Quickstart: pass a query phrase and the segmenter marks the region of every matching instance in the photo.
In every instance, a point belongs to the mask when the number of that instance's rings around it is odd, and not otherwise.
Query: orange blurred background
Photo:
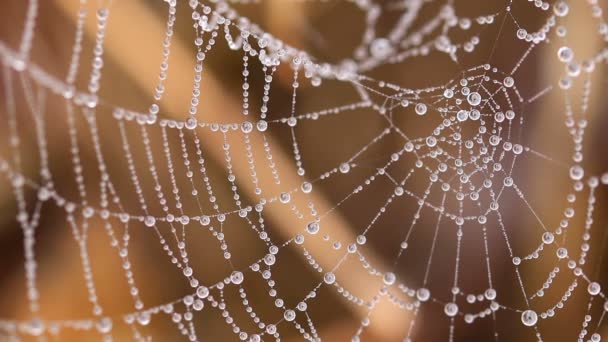
[[[124,149],[111,106],[147,112],[157,79],[168,6],[160,1],[130,1],[111,2],[99,96],[103,101],[95,113],[107,169],[126,212],[141,215],[139,200],[133,188]],[[571,163],[572,140],[564,125],[564,93],[557,89],[527,105],[518,140],[554,160],[526,156],[518,163],[513,177],[542,220],[553,230],[559,223],[571,186],[566,165]],[[238,12],[290,45],[303,50],[323,61],[337,63],[351,56],[364,31],[365,17],[348,1],[295,1],[271,0],[256,4],[233,5]],[[92,318],[79,249],[63,209],[49,202],[42,206],[39,226],[35,232],[37,282],[40,293],[40,316],[47,320]],[[411,89],[437,86],[459,77],[466,69],[486,63],[510,71],[529,46],[515,37],[517,26],[510,20],[479,29],[479,46],[455,63],[445,54],[436,52],[371,69],[365,75]],[[329,212],[335,236],[354,237],[363,231],[396,186],[384,178],[361,195],[340,203],[404,143],[391,135],[363,153],[347,176],[313,184],[322,213]],[[295,130],[306,173],[312,179],[335,167],[365,146],[386,127],[386,122],[367,107],[316,120],[300,120]],[[194,273],[203,284],[214,284],[228,276],[233,269],[243,269],[267,254],[267,247],[242,219],[229,219],[221,226],[232,255],[227,263],[217,238],[202,226],[185,229],[188,258]],[[160,246],[158,236],[138,221],[130,225],[128,256],[141,299],[147,308],[171,302],[195,291]],[[0,320],[31,320],[25,288],[23,233],[16,220],[17,206],[8,177],[0,177]],[[199,109],[204,122],[236,123],[242,110],[243,52],[228,49],[220,31],[216,46],[205,59]],[[51,75],[66,75],[71,52],[79,3],[74,0],[40,1],[31,60]],[[116,317],[135,311],[122,263],[100,218],[89,220],[87,247],[97,293],[105,315]],[[195,36],[187,2],[179,2],[161,118],[186,119],[192,90]],[[65,101],[49,92],[46,97],[44,115],[50,167],[55,189],[65,198],[79,198],[71,157]],[[222,148],[224,141],[230,142],[236,178],[250,179],[241,132],[213,133],[203,127],[199,137],[214,193],[223,212],[236,209]],[[361,325],[362,312],[332,289],[323,286],[307,309],[320,335],[326,341],[349,340]],[[608,171],[606,152],[606,65],[602,62],[594,70],[587,114],[588,127],[584,136],[584,163],[588,175]],[[409,197],[387,211],[368,236],[365,254],[385,268],[390,267],[419,204]],[[280,297],[293,308],[322,278],[322,273],[310,268],[301,248],[292,243],[281,250],[272,272]],[[266,133],[282,184],[275,184],[271,168],[256,169],[265,195],[276,196],[281,189],[298,187],[302,180],[294,171],[292,133],[285,124],[272,124]],[[557,81],[564,67],[555,59],[556,42],[550,41],[533,49],[517,72],[516,83],[525,99]],[[459,341],[492,340],[495,331],[503,341],[535,340],[534,331],[522,325],[518,314],[507,310],[496,313],[496,320],[481,319],[472,324],[456,321],[455,339]],[[523,307],[519,286],[498,223],[488,221],[487,232],[495,286],[503,306]],[[327,79],[317,88],[301,75],[295,104],[298,115],[357,102],[360,98],[350,83]],[[438,215],[424,209],[406,254],[394,270],[400,280],[420,288]],[[513,249],[521,256],[536,247],[542,231],[516,193],[501,198],[501,211]],[[23,171],[30,179],[39,180],[40,160],[34,125],[18,73],[12,71]],[[477,294],[487,288],[482,233],[476,224],[466,230],[460,262],[460,288]],[[582,282],[563,310],[540,326],[544,341],[574,340],[580,332],[589,300]],[[454,272],[456,231],[441,225],[428,286],[447,303]],[[573,2],[568,20],[569,42],[578,56],[590,56],[607,47],[590,18],[589,5]],[[414,314],[409,311],[396,313],[384,305],[372,312],[371,327],[363,332],[362,340],[383,341],[404,340]],[[98,205],[100,173],[87,122],[79,111],[75,121],[86,188],[92,205]],[[605,285],[607,276],[600,261],[605,256],[606,192],[598,192],[586,273]],[[132,340],[139,334],[163,341],[186,340],[168,315],[160,315],[134,333],[132,327],[114,319],[111,336],[118,341]],[[138,124],[126,122],[125,129],[150,212],[161,215]],[[304,228],[306,221],[296,220],[286,205],[271,204],[259,223],[279,246]],[[447,340],[450,323],[439,303],[421,308],[411,338],[422,341]],[[269,121],[291,117],[293,71],[287,64],[278,67],[270,94]],[[0,40],[12,48],[18,48],[28,3],[24,1],[4,1],[0,6]],[[276,308],[265,280],[246,274],[244,288],[256,314],[268,321],[279,321],[284,313]],[[200,341],[238,340],[219,310],[206,308],[193,318]],[[347,261],[336,273],[347,289],[354,286],[360,295],[369,299],[381,286],[381,280],[369,277],[356,261]],[[180,136],[171,132],[169,140],[185,213],[198,213],[197,196],[190,196],[190,182],[184,175]],[[397,108],[392,115],[397,126],[415,137],[427,136],[438,122],[412,114],[412,108]],[[537,291],[557,261],[545,256],[520,268],[526,290]],[[172,182],[166,171],[161,130],[156,126],[147,130],[163,187],[170,202]],[[456,2],[457,15],[472,17],[505,9],[504,0]],[[10,155],[6,84],[0,82],[0,156],[8,161]],[[240,293],[232,288],[223,293],[234,321],[251,330],[255,325],[241,304]],[[323,265],[333,265],[340,257],[320,235],[307,241],[306,246]],[[546,19],[525,2],[515,3],[512,12],[522,26],[539,28]],[[565,266],[547,296],[535,299],[535,307],[551,307],[572,281]],[[95,31],[86,33],[77,89],[87,89]],[[88,330],[64,329],[59,334],[45,333],[46,340],[75,341],[101,340],[100,334]],[[250,60],[250,100],[258,103],[263,95],[263,79],[259,62]],[[379,3],[385,9],[376,29],[384,35],[399,17],[398,0]],[[567,245],[578,246],[585,221],[581,213],[571,221]],[[441,4],[429,2],[420,13],[413,27],[419,27],[436,14]],[[258,166],[267,164],[262,136],[253,134],[254,155]],[[406,188],[414,194],[423,194],[429,179],[413,176]],[[282,324],[281,338],[288,341],[303,340],[294,326]],[[254,205],[260,199],[250,190],[239,189],[244,205]],[[572,102],[580,106],[583,82],[577,82],[569,95]],[[416,161],[406,159],[393,170],[401,179]],[[195,166],[194,134],[185,133],[188,155]],[[97,1],[87,5],[87,27],[93,27]],[[582,192],[574,207],[578,214],[586,211],[586,194]],[[213,210],[200,177],[198,191],[204,194],[203,210]],[[26,188],[26,203],[36,203],[37,190]],[[591,312],[595,318],[602,314],[602,305],[594,305]],[[123,227],[114,219],[116,234],[122,237]],[[305,198],[292,199],[306,210]],[[481,305],[473,304],[466,311],[484,310]],[[434,193],[428,201],[439,203],[441,197]]]

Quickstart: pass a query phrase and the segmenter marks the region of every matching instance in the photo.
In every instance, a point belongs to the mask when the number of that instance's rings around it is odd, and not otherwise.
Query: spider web
[[[486,339],[510,339],[509,327],[524,328],[526,338],[542,340],[562,311],[584,302],[584,308],[571,317],[578,340],[600,341],[608,304],[600,282],[605,228],[593,221],[601,191],[605,192],[608,176],[583,164],[583,145],[593,91],[603,85],[591,83],[608,59],[608,27],[596,0],[575,7],[599,28],[594,31],[603,44],[589,55],[579,56],[567,42],[573,5],[566,2],[506,2],[498,9],[470,17],[461,15],[455,2],[399,1],[383,4],[371,1],[348,1],[344,5],[361,12],[365,30],[350,57],[325,63],[307,52],[291,47],[233,9],[258,1],[164,1],[167,17],[159,68],[149,109],[137,110],[112,103],[99,96],[107,49],[103,42],[112,22],[111,4],[99,4],[96,13],[88,13],[86,1],[81,2],[66,76],[55,74],[31,60],[38,18],[44,15],[37,0],[29,0],[19,46],[0,41],[5,134],[0,162],[3,192],[10,194],[15,206],[14,222],[22,229],[25,280],[29,317],[0,319],[1,336],[7,340],[46,336],[62,337],[71,330],[111,341],[117,329],[127,327],[135,341],[155,337],[151,326],[163,320],[190,342],[211,339],[198,317],[206,313],[220,316],[235,340],[277,340],[294,334],[311,341],[324,339],[318,316],[332,302],[326,298],[336,295],[358,320],[351,340],[363,340],[370,329],[387,339],[416,340],[418,335],[455,340],[459,329],[487,329]],[[78,317],[51,319],[41,313],[44,284],[38,279],[42,264],[36,248],[41,230],[68,229],[76,245],[91,312]],[[189,112],[178,118],[165,109],[165,84],[174,67],[170,60],[179,8],[188,12],[194,33],[194,68],[183,83],[188,84]],[[238,113],[209,114],[205,84],[208,57],[222,47],[241,57]],[[94,268],[95,255],[88,248],[93,227],[102,226],[120,265],[132,302],[127,312],[105,312],[97,274],[115,270]],[[165,303],[147,303],[130,250],[139,237],[155,258],[166,260],[190,288],[184,293],[171,295]],[[435,86],[414,87],[376,78],[374,71],[388,67],[398,68],[439,55],[460,70]],[[533,107],[551,96],[561,102],[552,114],[561,125],[553,143],[568,147],[549,154],[536,147],[530,135]],[[522,164],[554,175],[569,186],[553,216],[539,210]],[[549,49],[559,71],[543,84],[527,84],[522,71],[540,49]],[[508,51],[509,67],[491,64],[504,41],[517,40],[522,48]],[[291,92],[272,92],[282,71],[292,76]],[[336,146],[320,146],[310,131],[337,136]],[[61,211],[61,224],[50,225],[43,215],[49,206]],[[398,16],[385,35],[378,29],[387,11]],[[198,238],[214,258],[212,263],[191,247]],[[87,19],[97,22],[91,46],[85,45]],[[349,90],[349,97],[326,98],[333,86]],[[311,110],[301,108],[304,96],[320,97]],[[88,67],[88,84],[79,88],[77,78]],[[52,138],[64,143],[61,153],[48,148]],[[308,281],[294,281],[292,273],[313,273]],[[446,329],[445,335],[424,335],[423,329]],[[341,190],[324,197],[322,189],[335,184]],[[253,257],[231,246],[252,245]],[[515,226],[513,216],[530,217],[524,226]],[[540,19],[536,29],[519,16]],[[317,155],[334,154],[330,159],[312,164]],[[294,269],[293,253],[306,260]],[[478,53],[485,36],[490,48]],[[295,287],[300,297],[282,294]],[[52,104],[61,106],[61,113],[47,110]],[[62,134],[50,126],[61,121]],[[222,274],[212,281],[205,273]],[[85,48],[90,48],[91,58],[84,59]],[[35,156],[23,152],[34,146]],[[82,158],[86,149],[94,158]],[[37,174],[27,173],[34,164]]]

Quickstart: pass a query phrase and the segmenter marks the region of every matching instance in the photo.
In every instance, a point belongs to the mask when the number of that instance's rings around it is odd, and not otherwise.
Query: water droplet
[[[253,125],[251,122],[247,121],[246,121],[241,124],[241,129],[243,133],[251,133],[253,129]]]
[[[267,254],[264,258],[264,263],[269,266],[275,265],[276,259],[275,255],[271,254]]]
[[[459,110],[461,111],[458,111],[456,116],[459,121],[462,122],[466,121],[468,119],[469,115],[468,111],[464,110]]]
[[[430,291],[426,288],[421,288],[416,291],[416,296],[418,300],[422,302],[426,302],[430,297]]]
[[[289,193],[284,192],[280,194],[279,197],[280,202],[285,204],[290,202],[291,197]]]
[[[469,118],[472,120],[478,120],[481,116],[480,110],[474,109],[472,110],[471,110],[469,114]]]
[[[201,286],[197,288],[196,294],[200,299],[204,299],[208,297],[209,293],[209,289],[205,286]]]
[[[242,272],[238,271],[233,271],[230,276],[230,279],[232,283],[238,285],[242,283],[244,279],[244,276]]]
[[[142,325],[147,325],[150,323],[151,317],[150,313],[146,311],[147,312],[142,312],[137,315],[137,322]]]
[[[264,120],[259,120],[261,121],[258,121],[256,126],[258,130],[258,131],[262,132],[266,131],[268,127],[268,123]]]
[[[295,311],[293,310],[286,310],[284,313],[284,319],[287,321],[293,321],[295,319],[296,315]]]
[[[566,63],[571,62],[574,57],[574,53],[571,49],[570,47],[564,46],[559,48],[557,53],[559,61]]]
[[[396,276],[395,274],[391,272],[388,272],[384,274],[383,279],[384,284],[389,286],[394,284],[396,280]]]
[[[336,279],[336,278],[334,274],[335,273],[329,272],[324,275],[324,281],[325,283],[330,285],[334,283]]]
[[[562,17],[568,14],[569,8],[568,4],[564,1],[559,1],[555,3],[553,8],[554,10],[555,15]]]
[[[444,306],[444,311],[447,316],[452,317],[456,316],[458,313],[459,309],[456,303],[449,303]]]
[[[467,100],[470,105],[475,106],[479,105],[481,102],[481,95],[477,92],[473,92],[468,95]]]
[[[26,330],[28,334],[35,336],[39,336],[42,335],[45,329],[45,325],[43,321],[39,319],[36,318],[31,320],[31,321],[24,325],[24,329]]]
[[[147,216],[144,220],[144,224],[149,227],[153,227],[155,225],[156,221],[156,219],[152,216]]]
[[[418,115],[422,115],[426,114],[427,110],[427,108],[426,104],[422,103],[417,103],[415,107],[415,111]]]
[[[589,294],[593,296],[598,295],[601,291],[601,287],[599,283],[595,282],[590,282],[587,289]]]
[[[373,57],[377,59],[383,59],[389,56],[393,52],[393,48],[389,40],[385,38],[378,38],[371,42],[370,51]]]
[[[320,229],[319,223],[314,221],[312,222],[311,222],[307,225],[306,229],[308,233],[313,235],[318,233]]]
[[[522,323],[526,326],[533,326],[537,323],[538,317],[537,313],[535,311],[531,310],[527,310],[522,313],[521,318]]]
[[[304,193],[310,193],[312,190],[312,184],[309,182],[304,182],[303,184],[302,182],[301,188]]]
[[[276,333],[276,326],[272,324],[270,324],[266,326],[266,332],[271,335]]]
[[[198,124],[197,119],[193,117],[191,117],[186,120],[185,125],[186,128],[192,130],[196,128]]]
[[[350,170],[350,164],[346,163],[342,163],[341,165],[340,163],[339,170],[340,172],[345,174],[349,172]]]
[[[542,237],[543,243],[547,244],[551,244],[554,240],[554,236],[553,233],[549,232],[545,232]]]
[[[105,318],[101,318],[96,324],[96,327],[97,331],[103,334],[109,333],[111,331],[112,327],[112,320],[107,317],[103,317]]]
[[[496,299],[496,294],[497,296],[496,290],[492,289],[487,289],[484,293],[484,297],[489,300],[493,300]]]
[[[584,175],[584,169],[579,165],[575,165],[570,168],[570,172],[569,173],[572,180],[578,181],[582,179]]]

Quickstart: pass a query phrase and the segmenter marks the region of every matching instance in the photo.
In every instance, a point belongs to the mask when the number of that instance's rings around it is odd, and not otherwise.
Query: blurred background
[[[573,108],[574,116],[587,119],[583,145],[585,176],[600,175],[608,169],[607,140],[606,62],[600,59],[593,72],[577,78],[566,92],[556,87],[565,67],[556,57],[557,48],[567,42],[579,63],[606,49],[592,1],[571,2],[569,15],[557,23],[567,28],[567,39],[558,39],[551,30],[550,38],[527,52],[530,44],[515,37],[521,27],[534,31],[545,25],[553,10],[543,11],[529,2],[515,2],[507,14],[505,1],[455,1],[456,16],[471,18],[496,13],[492,23],[454,31],[453,42],[466,42],[474,36],[480,41],[472,52],[459,51],[457,62],[438,50],[365,70],[364,75],[409,89],[436,87],[461,78],[470,68],[489,63],[507,74],[521,61],[514,81],[523,99],[528,99],[550,86],[554,88],[536,100],[517,105],[514,140],[544,155],[524,154],[517,162],[512,175],[529,205],[514,191],[505,191],[499,204],[510,248],[496,219],[489,219],[484,233],[478,224],[465,225],[459,264],[459,287],[467,293],[481,293],[488,288],[484,244],[486,235],[497,301],[508,308],[467,325],[460,316],[452,324],[442,310],[450,300],[455,269],[456,231],[449,219],[440,225],[427,285],[435,300],[414,311],[394,310],[385,298],[370,315],[371,323],[360,335],[364,341],[399,341],[408,336],[419,341],[447,341],[452,326],[455,341],[536,340],[536,331],[521,324],[521,313],[513,310],[525,307],[509,248],[517,255],[527,255],[539,245],[543,231],[538,220],[554,231],[559,225],[566,207],[576,210],[562,241],[578,257],[585,227],[588,189],[576,193],[576,201],[569,203],[566,196],[574,191],[568,171],[572,162],[573,140],[565,124],[566,108]],[[299,187],[304,180],[314,181],[312,194],[292,193],[292,203],[307,216],[309,199],[323,217],[321,227],[332,237],[307,236],[304,248],[327,271],[341,259],[347,244],[364,231],[394,191],[395,184],[382,176],[362,192],[342,201],[403,146],[403,138],[391,134],[370,146],[370,142],[388,126],[384,117],[371,108],[357,108],[313,120],[299,120],[293,131],[279,120],[291,117],[294,73],[286,62],[275,71],[269,98],[268,131],[252,133],[248,144],[241,131],[212,132],[208,126],[197,130],[206,169],[220,212],[238,211],[228,170],[236,176],[243,208]],[[104,189],[92,132],[80,106],[74,106],[74,123],[88,204],[98,209],[102,192],[116,191],[123,210],[111,205],[112,211],[144,216],[131,176],[118,121],[113,116],[114,106],[147,113],[157,83],[168,6],[165,2],[132,0],[88,3],[80,68],[75,87],[86,91],[95,41],[95,14],[105,4],[110,9],[104,45],[103,68],[99,93],[100,103],[94,111],[101,149],[114,190]],[[20,212],[10,177],[0,176],[0,330],[0,340],[18,336],[23,340],[91,341],[103,339],[98,331],[85,327],[44,332],[42,337],[30,337],[10,322],[26,322],[35,317],[50,321],[94,318],[83,271],[82,253],[64,209],[51,201],[42,203],[34,235],[40,310],[35,316],[29,310],[24,267],[24,235],[16,216]],[[196,291],[159,242],[159,235],[140,222],[131,221],[127,227],[116,216],[104,221],[97,214],[87,220],[86,250],[103,316],[114,317],[111,337],[120,342],[148,336],[161,341],[187,341],[168,314],[156,314],[149,324],[125,324],[119,317],[134,311],[136,296],[148,308],[172,302]],[[73,161],[66,101],[5,65],[0,86],[0,157],[11,164],[15,151],[10,145],[9,108],[16,108],[22,174],[40,185],[41,157],[31,96],[40,101],[53,188],[64,198],[80,201]],[[352,58],[364,35],[368,17],[350,1],[308,1],[270,0],[230,5],[270,34],[322,61],[339,65]],[[426,207],[420,211],[417,199],[405,195],[374,223],[362,252],[382,273],[392,267],[399,280],[413,289],[421,288],[437,222],[437,213]],[[224,234],[227,247],[199,223],[177,228],[194,275],[202,284],[217,284],[236,270],[244,270],[268,254],[268,247],[246,221],[233,215],[221,224],[215,221],[210,225]],[[215,211],[200,173],[192,177],[199,195],[191,195],[192,185],[182,158],[184,153],[198,170],[195,133],[169,129],[166,141],[158,124],[145,129],[165,196],[176,213],[172,187],[179,187],[183,212],[190,216]],[[220,28],[216,44],[206,55],[201,85],[199,122],[242,123],[243,52],[228,49]],[[30,60],[60,80],[67,74],[80,3],[74,0],[40,1]],[[159,117],[184,121],[190,107],[196,50],[190,8],[186,1],[178,1],[168,72]],[[348,301],[334,287],[322,286],[306,310],[320,336],[327,341],[350,340],[365,320],[367,311]],[[311,267],[303,248],[292,242],[281,248],[272,271],[276,292],[292,309],[321,281],[325,272]],[[580,280],[577,289],[553,318],[538,323],[544,341],[574,340],[582,332],[585,314],[593,315],[587,333],[606,331],[605,322],[598,326],[604,299],[589,300],[586,283]],[[531,306],[541,312],[558,302],[575,279],[564,261],[558,261],[551,246],[540,257],[518,268],[529,295],[540,288],[556,265],[562,269],[545,295],[533,299]],[[361,102],[354,85],[329,78],[316,87],[300,73],[295,104],[296,116]],[[308,219],[300,219],[293,209],[274,200],[260,215],[251,212],[248,217],[279,246],[303,231]],[[149,213],[158,217],[165,215],[159,202],[139,124],[127,121],[122,124]],[[606,190],[598,188],[584,273],[601,284],[607,284],[602,260],[606,252]],[[267,322],[280,322],[284,315],[269,294],[268,283],[253,271],[244,272],[246,297],[258,316]],[[368,301],[382,288],[382,278],[369,275],[353,257],[336,269],[338,283]],[[7,46],[18,50],[29,2],[9,0],[0,4],[0,40]],[[221,311],[208,305],[192,319],[200,341],[239,340]],[[412,138],[427,137],[440,121],[435,111],[419,117],[411,106],[391,111],[392,123]],[[249,58],[250,122],[258,121],[265,80],[259,61]],[[401,17],[409,1],[377,1],[381,14],[374,26],[378,37],[386,35]],[[227,287],[221,294],[235,322],[248,332],[257,329],[235,287]],[[445,1],[427,1],[417,13],[411,31],[419,30],[439,13]],[[121,244],[128,235],[128,260],[138,292],[134,295],[125,275],[124,259],[113,245],[107,222]],[[420,197],[429,185],[427,172],[415,172],[404,188]],[[325,180],[318,179],[366,147],[348,173]],[[254,193],[245,146],[252,146],[261,195]],[[389,172],[402,180],[417,161],[404,157]],[[166,222],[158,222],[158,229],[177,257],[180,249]],[[303,340],[293,324],[278,324],[282,341]],[[28,212],[36,212],[38,189],[25,186],[24,197]],[[457,299],[462,312],[484,311],[488,304]],[[405,253],[394,262],[402,241],[416,215],[416,225]],[[306,175],[298,177],[293,155],[294,134]],[[176,180],[169,175],[164,142],[171,152]],[[426,200],[439,207],[442,196],[437,190]],[[227,167],[223,146],[229,143],[232,166]],[[308,330],[307,319],[299,314],[297,321]],[[368,83],[373,90],[382,90],[375,81]],[[458,208],[452,197],[445,207]],[[441,29],[425,38],[433,42]],[[80,214],[74,216],[78,226],[84,222]],[[381,96],[371,95],[382,108]],[[229,262],[224,256],[225,247],[231,254]],[[399,300],[414,301],[403,293]],[[331,244],[342,241],[339,251]]]

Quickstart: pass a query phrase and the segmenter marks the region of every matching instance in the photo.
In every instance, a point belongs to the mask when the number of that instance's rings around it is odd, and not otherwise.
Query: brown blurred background
[[[158,71],[167,5],[160,1],[113,1],[110,7],[100,95],[104,103],[145,112],[149,106]],[[567,172],[573,143],[564,125],[564,93],[556,89],[524,108],[525,123],[519,132],[520,142],[556,160],[552,162],[526,155],[518,162],[514,178],[539,216],[553,230],[559,223],[571,185]],[[271,0],[253,5],[235,5],[236,10],[276,36],[322,60],[337,63],[351,55],[363,32],[365,17],[347,1],[314,2]],[[52,320],[92,317],[78,249],[62,209],[49,202],[42,207],[40,225],[34,233],[42,318]],[[473,53],[462,53],[458,64],[439,52],[370,70],[368,76],[413,89],[442,85],[463,71],[486,62],[509,72],[529,46],[514,37],[517,27],[510,18],[503,22],[476,28],[481,42]],[[321,119],[299,122],[295,130],[307,175],[314,179],[351,156],[383,130],[387,123],[367,108]],[[130,227],[129,258],[145,308],[170,302],[194,291],[160,246],[157,236],[137,222]],[[25,291],[22,232],[15,219],[17,209],[9,180],[0,177],[0,319],[30,320]],[[227,49],[221,31],[216,46],[205,59],[200,113],[208,122],[237,122],[241,104],[242,52]],[[74,0],[55,0],[41,1],[31,60],[59,79],[66,74],[72,46],[78,3]],[[91,219],[87,244],[97,291],[105,315],[118,317],[135,309],[118,257],[100,219]],[[191,94],[194,38],[187,2],[179,2],[165,97],[161,105],[161,117],[185,119]],[[65,198],[78,198],[71,162],[64,101],[49,93],[44,111],[50,165],[56,190]],[[593,74],[584,145],[586,175],[599,174],[608,169],[606,147],[606,67],[603,61]],[[320,336],[327,341],[349,340],[360,325],[362,313],[332,289],[323,286],[308,308]],[[359,166],[346,176],[315,184],[313,193],[324,212],[335,206],[404,143],[393,135],[368,150],[355,163]],[[108,107],[100,106],[96,114],[108,169],[126,212],[142,214],[131,181],[115,121]],[[418,205],[410,197],[391,207],[369,234],[366,252],[380,265],[390,266]],[[348,239],[361,233],[395,187],[385,179],[374,182],[373,189],[340,205],[328,218],[336,228],[331,234]],[[313,271],[293,244],[281,250],[272,274],[281,297],[293,308],[320,280],[323,274]],[[557,43],[552,40],[533,49],[514,77],[522,96],[527,99],[558,80],[564,69],[555,56]],[[186,229],[188,256],[197,277],[205,284],[215,284],[232,272],[215,238],[198,226]],[[535,340],[534,331],[521,325],[519,313],[500,309],[495,319],[480,319],[470,326],[457,318],[454,338],[460,341],[492,340],[495,330],[503,341]],[[400,280],[416,288],[421,286],[437,214],[425,209],[396,272]],[[501,198],[501,210],[515,254],[524,255],[538,245],[542,231],[517,194],[510,193]],[[502,305],[523,308],[516,277],[498,225],[491,219],[487,228],[495,287]],[[283,186],[276,186],[269,171],[257,170],[266,196],[301,184],[293,166],[291,133],[286,125],[274,124],[266,131]],[[326,79],[318,89],[301,77],[295,110],[300,114],[359,101],[351,84]],[[589,300],[583,282],[555,317],[538,324],[545,341],[573,340],[580,331]],[[567,21],[569,43],[581,60],[607,47],[598,34],[588,3],[573,3]],[[487,287],[480,229],[476,225],[466,232],[460,265],[460,288],[478,294]],[[433,294],[447,303],[454,270],[455,232],[447,223],[441,230],[428,284]],[[222,135],[203,129],[200,134],[210,177],[222,211],[235,210],[221,147]],[[223,226],[235,269],[243,269],[267,253],[264,246],[243,220],[230,218]],[[38,180],[40,163],[33,125],[17,74],[13,73],[24,174]],[[372,327],[364,331],[362,340],[382,341],[403,340],[412,317],[410,312],[395,314],[390,308],[382,307],[372,313]],[[605,285],[607,276],[600,262],[606,251],[603,244],[606,228],[606,192],[601,187],[595,207],[591,246],[585,273]],[[450,324],[440,303],[425,305],[419,312],[411,338],[422,341],[447,340]],[[78,111],[76,124],[90,205],[98,204],[100,178],[87,124]],[[295,220],[287,208],[273,203],[263,214],[266,229],[277,246],[302,230],[305,221]],[[4,1],[0,6],[0,39],[13,48],[18,46],[27,7],[26,1]],[[272,85],[269,120],[291,116],[293,71],[287,66],[280,66]],[[133,155],[151,212],[161,215],[137,124],[126,124]],[[200,339],[206,341],[238,340],[217,309],[207,307],[193,318]],[[245,290],[257,314],[270,322],[281,320],[282,311],[275,308],[262,277],[246,275]],[[356,263],[348,261],[337,274],[347,288],[353,285],[361,296],[369,299],[380,287],[378,280],[368,278]],[[529,293],[537,290],[558,261],[549,254],[520,268]],[[178,134],[170,134],[170,143],[186,214],[199,212],[181,161]],[[159,315],[138,331],[159,341],[185,340],[167,315]],[[408,108],[393,113],[400,128],[415,137],[426,136],[437,122],[422,120]],[[472,17],[505,9],[504,0],[456,2],[457,15]],[[525,2],[514,4],[512,13],[522,27],[539,28],[547,15]],[[556,302],[573,279],[563,262],[561,272],[547,296],[534,300],[534,308],[548,308]],[[159,128],[148,131],[166,197],[172,201]],[[227,133],[234,155],[236,177],[249,180],[241,133]],[[587,193],[579,193],[575,207],[577,214],[570,225],[567,246],[579,246]],[[306,241],[313,257],[330,266],[338,257],[320,236]],[[10,156],[4,82],[0,94],[0,157]],[[86,34],[77,88],[85,90],[89,73],[94,30]],[[225,290],[226,299],[236,323],[253,328],[235,289]],[[376,29],[381,36],[398,20],[397,1],[380,2],[385,11]],[[46,340],[77,341],[101,340],[97,332],[66,330],[57,335],[46,334]],[[251,100],[260,102],[263,82],[259,63],[251,62]],[[115,318],[112,335],[116,341],[133,340],[133,331]],[[438,11],[440,3],[428,3],[413,25],[418,28]],[[419,195],[429,183],[421,173],[408,182],[407,189]],[[581,76],[567,96],[575,106],[580,106],[582,88]],[[283,323],[279,329],[284,340],[301,341],[298,331]],[[244,205],[254,205],[258,200],[251,190],[240,189]],[[94,27],[95,2],[88,4],[87,27]],[[596,324],[603,305],[596,298],[591,313]],[[461,311],[483,310],[482,305],[466,305],[462,299]],[[195,160],[191,134],[186,136],[191,162]],[[267,163],[258,144],[255,165]],[[26,191],[27,203],[35,203],[36,191]],[[415,162],[409,159],[400,167],[403,174]],[[211,208],[201,185],[205,210]],[[252,138],[255,145],[262,142],[259,136]],[[120,224],[116,224],[116,234],[123,233]]]

